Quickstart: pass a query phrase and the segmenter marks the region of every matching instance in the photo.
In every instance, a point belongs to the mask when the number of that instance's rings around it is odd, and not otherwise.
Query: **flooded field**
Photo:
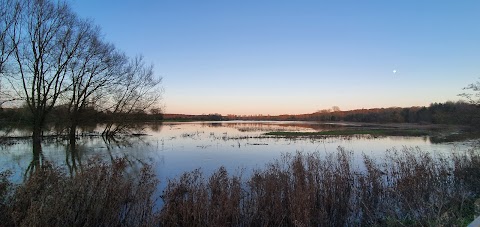
[[[96,135],[94,129],[90,129],[87,134],[79,139],[77,151],[71,152],[68,148],[68,141],[57,139],[47,139],[42,146],[42,151],[41,161],[53,162],[66,167],[71,171],[75,171],[90,157],[99,157],[107,160],[113,157],[124,156],[128,158],[134,166],[143,163],[153,164],[156,174],[164,185],[165,179],[174,177],[184,172],[200,168],[207,175],[223,165],[230,172],[243,171],[246,175],[254,168],[262,168],[265,164],[281,157],[282,154],[300,152],[308,153],[317,152],[323,154],[336,152],[339,146],[353,153],[354,159],[360,158],[363,153],[373,157],[382,157],[388,149],[401,149],[405,147],[415,147],[434,154],[439,154],[456,150],[464,150],[471,146],[472,141],[440,143],[432,143],[430,136],[376,136],[366,135],[299,137],[281,137],[264,135],[270,132],[316,132],[328,130],[340,130],[347,127],[356,127],[350,124],[324,124],[312,122],[286,122],[229,121],[227,122],[197,122],[152,124],[142,125],[135,136],[128,136],[113,140],[106,140]],[[11,144],[3,145],[0,151],[0,169],[12,169],[19,178],[27,169],[32,160],[32,146],[29,139],[17,139]],[[28,135],[28,131],[18,130],[12,133],[17,136]]]

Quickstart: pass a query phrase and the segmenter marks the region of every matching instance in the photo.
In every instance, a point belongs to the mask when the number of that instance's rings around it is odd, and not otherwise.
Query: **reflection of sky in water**
[[[252,168],[262,168],[264,164],[280,157],[282,153],[307,152],[319,151],[321,155],[327,152],[335,152],[339,146],[354,152],[354,159],[361,157],[362,153],[376,157],[382,157],[386,150],[394,148],[401,150],[403,146],[412,147],[418,147],[429,152],[438,153],[451,151],[456,144],[460,150],[465,150],[465,145],[459,143],[437,144],[432,144],[427,137],[380,137],[376,138],[363,136],[319,138],[315,139],[262,138],[261,134],[271,131],[317,131],[324,130],[321,125],[315,123],[269,122],[262,123],[256,122],[228,122],[204,123],[194,122],[192,123],[165,123],[161,125],[149,125],[146,129],[147,136],[129,138],[115,142],[111,140],[108,144],[99,137],[85,138],[78,141],[79,152],[77,157],[83,164],[87,157],[98,156],[106,160],[118,156],[125,156],[134,163],[145,162],[154,164],[156,173],[162,181],[161,188],[166,184],[165,178],[177,176],[184,172],[200,168],[207,174],[223,165],[232,173],[244,167],[247,175]],[[14,145],[6,147],[0,150],[0,169],[12,169],[23,173],[31,160],[31,142],[20,142]],[[67,155],[67,141],[51,141],[45,143],[42,147],[45,159],[66,166],[72,165],[72,157]],[[15,177],[19,177],[22,173],[16,173]],[[326,127],[339,127],[329,125]]]

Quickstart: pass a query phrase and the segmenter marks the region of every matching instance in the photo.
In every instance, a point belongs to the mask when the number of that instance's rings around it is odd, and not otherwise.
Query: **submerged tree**
[[[110,89],[110,95],[106,101],[107,106],[106,110],[113,118],[107,124],[102,134],[105,136],[113,136],[126,130],[131,126],[129,117],[135,113],[142,113],[151,108],[156,107],[162,95],[162,88],[160,87],[162,79],[154,75],[153,69],[153,65],[146,65],[142,57],[137,57],[132,59],[125,66],[122,75],[120,75],[120,82]]]
[[[79,49],[83,48],[81,45],[89,32],[89,28],[86,24],[81,22],[71,11],[66,3],[55,3],[45,0],[29,0],[24,2],[21,16],[19,22],[15,28],[15,32],[19,35],[18,45],[15,47],[14,52],[17,73],[12,76],[12,81],[16,81],[20,87],[13,87],[20,98],[25,101],[32,115],[32,136],[34,145],[41,143],[42,132],[45,125],[46,118],[56,104],[58,99],[66,90],[64,82],[67,75],[67,66],[72,60]]]
[[[101,103],[101,100],[109,94],[108,90],[117,84],[121,82],[121,67],[127,63],[126,56],[118,52],[113,45],[105,42],[100,38],[99,29],[92,29],[86,40],[82,45],[84,48],[78,52],[68,66],[69,82],[68,88],[64,96],[68,113],[69,123],[68,127],[70,144],[74,146],[76,140],[77,128],[87,116],[85,116],[85,110],[95,103]]]
[[[65,111],[65,115],[68,122],[68,132],[71,145],[75,145],[77,127],[88,117],[84,114],[91,108],[108,113],[112,116],[102,135],[111,136],[128,128],[124,123],[127,115],[140,112],[145,112],[156,105],[161,96],[161,78],[157,78],[153,73],[153,66],[146,66],[142,58],[138,57],[130,60],[113,46],[102,39],[99,28],[95,27],[90,21],[79,19],[65,1],[41,0],[27,0],[23,1],[7,0],[0,0],[0,65],[1,85],[8,85],[17,100],[21,100],[29,111],[31,117],[32,135],[34,147],[40,147],[43,131],[48,117],[57,106],[57,111]],[[8,77],[4,69],[7,62],[9,67]],[[4,79],[9,82],[3,84]]]

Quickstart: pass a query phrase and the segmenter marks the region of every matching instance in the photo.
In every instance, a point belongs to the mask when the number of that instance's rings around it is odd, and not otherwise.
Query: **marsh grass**
[[[304,153],[286,154],[262,168],[255,170],[245,179],[241,174],[230,174],[223,166],[209,176],[204,176],[200,170],[191,171],[169,180],[161,196],[163,206],[155,210],[156,201],[154,197],[158,182],[149,165],[145,165],[140,172],[132,174],[127,167],[128,160],[119,158],[108,164],[98,160],[91,160],[75,175],[68,175],[58,167],[47,164],[33,173],[23,184],[16,186],[9,182],[9,172],[0,173],[0,226],[443,226],[464,226],[474,219],[474,202],[480,195],[480,155],[478,149],[441,155],[429,153],[416,148],[391,149],[381,158],[373,158],[363,154],[362,163],[353,160],[353,152],[340,147],[336,153]]]
[[[287,154],[280,159],[267,165],[264,169],[255,170],[249,179],[242,180],[241,176],[229,175],[224,168],[220,168],[207,180],[199,170],[183,174],[180,178],[170,180],[163,196],[165,205],[161,211],[160,218],[163,225],[198,226],[386,226],[402,226],[406,225],[421,226],[455,226],[468,224],[473,218],[473,200],[479,196],[480,156],[478,151],[472,149],[467,152],[443,155],[433,154],[414,148],[405,147],[399,150],[393,149],[388,151],[383,160],[375,160],[364,154],[362,168],[353,166],[352,153],[340,147],[337,152],[322,156],[318,153],[308,154],[303,153]]]
[[[151,226],[156,224],[158,219],[153,209],[154,203],[151,196],[156,189],[157,181],[149,166],[143,167],[140,172],[134,177],[128,174],[127,167],[127,160],[119,157],[108,164],[97,159],[90,160],[82,171],[73,176],[66,175],[64,171],[57,167],[47,164],[38,169],[22,184],[13,189],[5,174],[0,177],[0,190],[7,186],[12,190],[0,191],[2,202],[0,209],[2,214],[0,222],[2,226]]]

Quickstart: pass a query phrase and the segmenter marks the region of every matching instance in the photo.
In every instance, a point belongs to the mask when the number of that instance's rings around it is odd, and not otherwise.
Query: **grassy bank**
[[[308,154],[302,153],[288,154],[245,177],[229,173],[222,167],[209,176],[204,176],[200,170],[185,173],[169,181],[161,196],[164,205],[158,210],[154,209],[155,200],[153,196],[158,183],[148,164],[139,172],[130,172],[127,167],[127,160],[118,159],[109,164],[98,161],[91,161],[74,176],[67,175],[64,171],[49,164],[37,169],[22,185],[13,185],[8,180],[8,173],[0,174],[0,224],[8,226],[90,226],[296,226],[446,226],[464,226],[473,220],[474,211],[473,204],[480,194],[480,151],[476,149],[439,156],[413,148],[393,149],[387,151],[384,157],[376,160],[364,155],[361,166],[354,166],[352,152],[339,148],[337,152],[324,155],[318,153]]]

